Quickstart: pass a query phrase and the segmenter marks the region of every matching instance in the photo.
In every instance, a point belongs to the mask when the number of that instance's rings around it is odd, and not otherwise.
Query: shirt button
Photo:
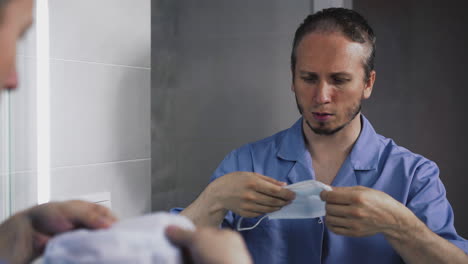
[[[320,217],[318,220],[318,224],[322,224],[322,219]]]

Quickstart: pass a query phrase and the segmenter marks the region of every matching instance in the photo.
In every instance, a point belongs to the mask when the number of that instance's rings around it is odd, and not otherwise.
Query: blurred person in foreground
[[[49,239],[58,234],[80,228],[96,229],[109,227],[117,220],[110,210],[102,206],[82,201],[67,201],[65,202],[53,202],[44,204],[16,213],[0,225],[0,263],[10,263],[14,264],[29,263],[42,254]],[[188,231],[172,226],[167,229],[167,235],[173,243],[185,249],[191,261],[198,263],[250,263],[250,257],[240,236],[233,232],[208,228],[202,228],[195,231]],[[14,90],[18,84],[15,62],[17,41],[24,35],[32,23],[33,0],[0,0],[0,90]]]

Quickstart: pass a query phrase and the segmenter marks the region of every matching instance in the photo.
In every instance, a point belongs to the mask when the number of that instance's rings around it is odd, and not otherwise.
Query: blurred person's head
[[[32,23],[33,0],[0,0],[0,91],[4,89],[14,89],[18,85],[16,70],[16,46],[17,42],[30,26]]]

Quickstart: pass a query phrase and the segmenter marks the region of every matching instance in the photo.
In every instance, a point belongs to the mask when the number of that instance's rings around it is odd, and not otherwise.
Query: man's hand
[[[11,217],[0,226],[0,259],[12,264],[29,263],[34,259],[42,254],[46,244],[50,238],[57,234],[79,228],[97,229],[110,227],[116,220],[112,213],[107,208],[91,203],[80,201],[70,201],[66,202],[56,202],[40,205],[21,212]]]
[[[286,184],[266,176],[250,172],[234,172],[225,175],[211,182],[194,202],[180,213],[189,218],[198,226],[209,226],[216,227],[221,224],[228,210],[230,210],[244,217],[254,217],[275,211],[288,204],[295,199],[295,193],[290,190],[283,188]]]
[[[260,174],[249,172],[234,172],[223,176],[215,180],[208,186],[206,190],[212,199],[218,202],[220,206],[224,209],[230,210],[244,217],[255,217],[267,213],[277,211],[295,199],[295,193],[282,187],[287,184]]]
[[[189,259],[195,263],[212,264],[217,264],[240,263],[245,264],[252,263],[252,260],[243,241],[241,236],[239,234],[229,230],[222,230],[214,228],[199,228],[195,231],[190,231],[181,229],[175,226],[169,226],[166,230],[166,234],[172,243],[188,251]]]
[[[369,236],[379,233],[382,233],[390,244],[402,258],[405,263],[461,263],[468,263],[468,256],[461,250],[453,244],[433,232],[406,207],[387,194],[376,190],[360,186],[353,187],[333,187],[333,191],[322,191],[321,195],[321,199],[326,202],[326,222],[328,229],[337,234],[356,237]]]
[[[393,237],[399,236],[406,230],[411,229],[416,217],[410,210],[387,194],[376,190],[361,186],[353,187],[333,187],[333,191],[322,191],[321,195],[321,199],[326,202],[326,222],[328,229],[337,234],[356,237],[369,236],[379,233]]]

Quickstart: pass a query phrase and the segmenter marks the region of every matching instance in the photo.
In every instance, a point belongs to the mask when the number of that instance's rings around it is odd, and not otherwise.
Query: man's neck
[[[339,131],[332,135],[319,135],[313,132],[307,124],[303,120],[303,130],[305,137],[307,147],[314,161],[324,161],[324,162],[335,159],[345,159],[352,149],[353,145],[357,140],[361,131],[361,114],[358,114],[349,124]]]

